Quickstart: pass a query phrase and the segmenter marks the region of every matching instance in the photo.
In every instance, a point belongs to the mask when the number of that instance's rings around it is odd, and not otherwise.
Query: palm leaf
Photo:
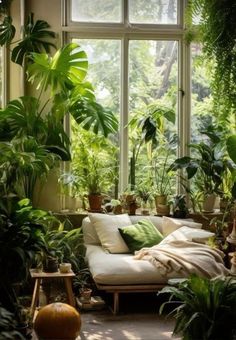
[[[13,62],[22,65],[25,57],[26,56],[33,52],[39,53],[44,52],[49,53],[51,47],[56,48],[56,46],[52,42],[45,40],[55,38],[55,33],[47,29],[50,27],[48,23],[42,20],[38,20],[34,23],[33,13],[30,13],[28,17],[27,22],[24,28],[24,37],[22,41],[13,49],[11,58]]]
[[[0,45],[2,46],[11,42],[15,35],[16,30],[14,26],[13,24],[12,26],[12,19],[10,16],[6,16],[2,24],[0,24]]]

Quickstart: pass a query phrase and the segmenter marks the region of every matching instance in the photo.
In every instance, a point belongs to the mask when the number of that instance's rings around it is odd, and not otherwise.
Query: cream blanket
[[[227,275],[231,272],[224,266],[223,256],[224,258],[224,253],[218,249],[214,249],[205,244],[201,244],[186,240],[173,240],[162,245],[158,245],[148,248],[144,248],[136,252],[134,256],[135,260],[145,260],[149,261],[159,270],[161,275],[166,276],[172,272],[177,272],[182,278],[194,273],[208,278],[212,278],[221,275]]]

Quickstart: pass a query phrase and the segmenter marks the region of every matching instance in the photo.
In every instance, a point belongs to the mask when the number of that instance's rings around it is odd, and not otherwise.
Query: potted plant
[[[116,179],[116,172],[113,165],[106,148],[108,141],[104,140],[104,136],[96,136],[92,133],[88,133],[87,138],[86,137],[82,139],[80,136],[77,136],[77,152],[72,164],[72,169],[74,174],[78,179],[78,190],[83,194],[87,196],[89,204],[89,210],[95,212],[101,212],[104,194],[110,190]],[[109,147],[113,149],[113,145]]]
[[[179,194],[174,196],[172,205],[173,207],[173,217],[178,218],[186,218],[186,215],[187,217],[189,211],[188,210],[187,206],[186,199],[185,195],[181,194]]]
[[[173,333],[177,335],[181,335],[183,339],[195,340],[202,339],[219,339],[231,340],[234,338],[236,330],[235,322],[236,318],[236,281],[231,277],[217,277],[213,279],[204,278],[193,275],[191,277],[178,284],[178,287],[167,286],[160,291],[160,294],[165,293],[170,294],[169,300],[163,304],[160,309],[160,313],[162,314],[166,305],[172,303],[178,304],[168,315],[173,315],[176,321]]]
[[[48,212],[38,209],[34,209],[30,203],[29,199],[24,199],[19,201],[15,195],[10,195],[1,197],[0,212],[0,231],[1,235],[0,242],[0,274],[1,278],[0,283],[0,302],[4,308],[13,314],[16,321],[19,325],[22,323],[22,310],[15,287],[15,284],[20,283],[25,283],[29,274],[29,268],[33,265],[36,254],[44,245],[43,239],[46,227],[52,220],[52,216]]]
[[[175,171],[184,169],[186,172],[188,180],[193,179],[197,190],[201,192],[203,197],[202,210],[206,212],[212,212],[214,208],[216,196],[222,193],[221,189],[222,187],[223,177],[227,170],[227,169],[231,168],[231,164],[225,155],[225,149],[224,145],[225,141],[221,132],[218,132],[211,124],[200,132],[208,137],[208,138],[198,143],[193,143],[189,144],[189,148],[192,149],[192,156],[185,156],[177,159],[170,165],[169,171]]]
[[[151,197],[151,189],[148,188],[148,186],[145,186],[139,185],[137,189],[137,194],[138,196],[141,200],[141,214],[144,215],[149,215],[148,201]]]
[[[82,301],[80,302],[89,302],[91,298],[92,291],[91,284],[91,274],[88,268],[85,267],[85,268],[80,269],[73,281],[73,286],[76,292],[78,290],[80,296]]]

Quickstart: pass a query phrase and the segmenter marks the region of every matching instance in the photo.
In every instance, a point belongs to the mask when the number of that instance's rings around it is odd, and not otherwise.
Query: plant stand
[[[34,317],[35,310],[37,305],[38,305],[39,299],[39,295],[41,280],[55,279],[62,278],[64,281],[68,302],[71,306],[75,307],[75,300],[74,295],[72,289],[72,278],[76,276],[75,275],[73,271],[66,273],[57,272],[53,273],[49,273],[34,271],[36,270],[32,269],[30,271],[31,278],[36,280],[35,281],[32,300],[31,305],[30,313],[31,317]]]

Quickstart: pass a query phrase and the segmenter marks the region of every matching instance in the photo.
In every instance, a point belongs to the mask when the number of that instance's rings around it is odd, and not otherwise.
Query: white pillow
[[[206,243],[211,236],[212,238],[215,234],[212,232],[207,231],[202,229],[193,228],[191,227],[183,226],[178,229],[172,232],[159,243],[160,246],[176,240],[180,240],[189,241],[200,243]]]
[[[183,226],[187,226],[193,228],[201,229],[202,228],[202,224],[187,220],[181,219],[183,220],[179,219],[169,218],[170,217],[163,216],[162,231],[164,237],[168,235],[179,228]]]
[[[95,228],[99,239],[104,249],[112,253],[129,253],[130,251],[120,234],[118,228],[131,225],[132,223],[128,214],[113,215],[109,215],[96,213],[89,213],[88,215],[91,221]]]

